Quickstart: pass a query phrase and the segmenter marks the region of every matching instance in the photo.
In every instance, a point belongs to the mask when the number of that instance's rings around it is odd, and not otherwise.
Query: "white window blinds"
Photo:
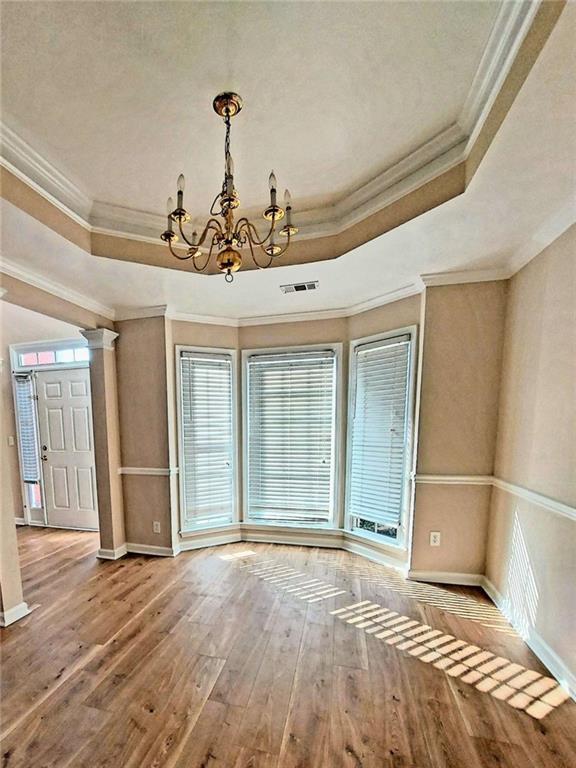
[[[386,533],[393,536],[401,520],[407,469],[407,456],[409,445],[408,422],[408,403],[410,372],[410,335],[404,335],[358,346],[355,350],[351,375],[351,412],[349,417],[350,443],[348,490],[348,510],[353,527],[374,533]]]
[[[15,395],[18,424],[22,477],[24,483],[38,483],[40,479],[40,462],[37,433],[36,413],[33,384],[30,375],[15,374]]]
[[[315,524],[328,522],[332,516],[334,476],[336,376],[336,358],[333,350],[315,350],[291,353],[254,354],[247,358],[247,506],[248,518],[254,521]]]
[[[181,351],[180,358],[181,419],[181,447],[182,529],[187,530],[202,526],[232,522],[234,514],[235,498],[234,466],[235,462],[232,359],[231,355]]]

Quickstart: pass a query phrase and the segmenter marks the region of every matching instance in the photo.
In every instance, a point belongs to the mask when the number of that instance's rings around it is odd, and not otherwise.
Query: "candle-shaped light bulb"
[[[185,186],[185,178],[183,174],[180,174],[177,181],[177,208],[183,208],[183,194]]]
[[[277,184],[276,177],[273,170],[269,176],[270,199],[270,203],[272,207],[276,207],[276,186]]]

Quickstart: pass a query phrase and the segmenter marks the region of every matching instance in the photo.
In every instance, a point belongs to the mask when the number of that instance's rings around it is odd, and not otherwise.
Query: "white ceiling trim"
[[[1,157],[7,163],[6,167],[11,170],[10,166],[16,170],[22,180],[28,183],[32,182],[41,194],[49,194],[53,198],[64,204],[67,209],[75,213],[86,224],[93,202],[77,185],[70,180],[53,165],[41,156],[31,145],[26,142],[3,122],[0,125]]]
[[[564,233],[569,228],[576,223],[576,199],[573,199],[545,222],[531,237],[527,243],[513,253],[509,260],[509,267],[511,275],[515,274]]]
[[[505,280],[511,277],[512,273],[508,268],[497,269],[460,271],[447,272],[421,275],[421,280],[426,287],[435,287],[440,286]]]
[[[232,318],[224,316],[200,315],[174,311],[167,305],[122,309],[116,311],[115,320],[121,320],[140,319],[154,317],[165,317],[172,320],[195,323],[236,327],[240,327],[321,320],[343,318],[349,317],[421,293],[424,287],[423,283],[418,279],[412,282],[366,301],[355,304],[349,307],[297,313],[287,313],[275,315],[255,316],[240,318]]]
[[[299,240],[337,234],[387,206],[463,161],[474,142],[497,95],[542,0],[523,0],[522,2],[502,3],[459,120],[409,155],[331,206],[299,212],[296,207],[295,219],[300,229]],[[61,173],[6,125],[0,124],[2,143],[0,162],[24,181],[91,232],[127,237],[141,241],[157,243],[165,224],[164,216],[97,201],[91,201],[81,189]]]
[[[458,121],[468,138],[467,153],[475,142],[481,129],[510,70],[520,48],[543,0],[522,0],[518,2],[502,2],[489,39],[460,117]]]
[[[468,270],[428,274],[422,274],[411,282],[365,301],[347,307],[308,312],[234,318],[225,316],[199,315],[175,311],[167,305],[116,309],[100,303],[61,284],[56,283],[32,271],[5,260],[0,264],[0,272],[16,278],[58,297],[113,320],[124,320],[163,316],[169,319],[195,323],[236,327],[343,318],[356,315],[420,293],[427,287],[504,280],[509,279],[559,237],[571,226],[576,223],[576,201],[571,201],[539,228],[528,242],[509,255],[507,267],[485,270]],[[0,289],[0,299],[6,293],[6,289]]]
[[[75,304],[83,308],[112,320],[116,317],[114,309],[95,301],[87,296],[67,287],[63,285],[52,281],[28,269],[3,259],[0,265],[0,272],[17,279],[57,297]]]

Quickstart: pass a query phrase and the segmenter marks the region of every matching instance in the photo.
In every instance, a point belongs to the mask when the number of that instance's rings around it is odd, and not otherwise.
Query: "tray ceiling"
[[[60,193],[74,199],[76,211],[104,226],[118,222],[118,229],[152,232],[181,170],[188,176],[188,199],[194,211],[204,214],[220,184],[223,128],[210,107],[214,94],[228,87],[243,95],[246,107],[234,124],[233,151],[242,203],[248,209],[266,202],[268,170],[274,168],[281,185],[291,187],[297,212],[312,210],[316,220],[330,221],[344,213],[337,207],[352,195],[357,206],[364,186],[393,167],[399,171],[389,181],[413,168],[396,165],[433,141],[415,163],[426,162],[460,145],[469,131],[471,111],[482,106],[482,89],[511,31],[510,14],[524,3],[462,2],[287,3],[77,2],[12,2],[3,4],[2,45],[2,115],[12,141],[23,151],[26,145],[60,175]],[[136,227],[133,212],[140,212]]]

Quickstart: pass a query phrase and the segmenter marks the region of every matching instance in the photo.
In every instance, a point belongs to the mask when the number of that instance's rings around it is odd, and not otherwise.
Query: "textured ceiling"
[[[420,274],[457,270],[504,269],[535,254],[559,234],[558,225],[576,219],[576,133],[573,126],[576,107],[576,48],[574,44],[576,6],[567,7],[515,101],[473,181],[463,195],[335,260],[261,271],[239,272],[231,287],[220,277],[210,277],[90,256],[7,202],[2,205],[2,247],[4,257],[12,264],[115,309],[167,304],[176,312],[237,318],[348,308],[406,286]],[[319,279],[318,291],[282,295],[280,284]]]
[[[233,149],[241,201],[249,207],[266,203],[268,171],[274,167],[281,187],[290,186],[297,209],[330,204],[360,186],[454,123],[461,113],[501,3],[468,1],[464,2],[272,2],[268,3],[118,2],[8,2],[2,8],[2,115],[4,122],[93,199],[155,213],[162,212],[180,171],[188,176],[187,200],[195,212],[206,209],[221,183],[223,127],[211,109],[212,96],[224,89],[235,89],[245,98],[245,109],[233,124]]]

